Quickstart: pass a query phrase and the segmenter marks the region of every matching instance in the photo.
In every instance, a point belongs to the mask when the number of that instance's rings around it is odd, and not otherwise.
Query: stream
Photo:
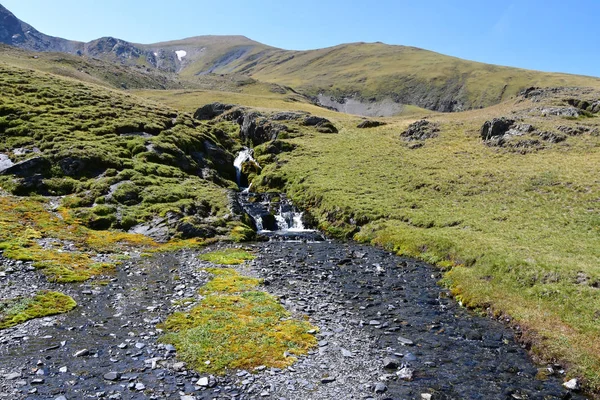
[[[55,285],[47,283],[29,263],[0,259],[11,273],[0,277],[0,293],[36,290],[42,288],[60,290],[74,297],[79,306],[69,313],[30,321],[0,332],[0,399],[42,399],[59,400],[90,399],[286,399],[290,400],[347,399],[576,399],[586,398],[563,387],[564,375],[559,365],[536,366],[515,339],[515,332],[499,322],[473,313],[463,308],[438,283],[442,273],[428,264],[364,245],[327,239],[321,233],[305,227],[302,215],[283,195],[258,195],[245,190],[238,195],[242,207],[254,219],[259,234],[270,240],[243,245],[258,257],[240,268],[241,273],[264,278],[264,290],[278,296],[284,306],[294,314],[310,316],[310,322],[319,327],[318,347],[287,369],[263,368],[253,371],[234,371],[222,376],[204,376],[186,368],[172,346],[160,344],[156,325],[173,312],[190,309],[191,304],[181,304],[181,299],[198,298],[198,289],[208,281],[208,275],[200,269],[211,265],[198,259],[198,254],[232,245],[216,244],[201,250],[187,250],[145,257],[132,253],[110,280],[100,284]],[[548,377],[539,380],[540,370]]]

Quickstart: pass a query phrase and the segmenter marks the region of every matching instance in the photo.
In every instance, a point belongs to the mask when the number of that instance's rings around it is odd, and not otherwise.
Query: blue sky
[[[112,36],[138,43],[150,43],[208,34],[239,34],[269,45],[289,49],[311,49],[351,42],[376,42],[415,46],[462,58],[489,63],[541,70],[600,76],[600,36],[597,29],[600,17],[600,0],[581,0],[575,3],[555,0],[488,1],[454,0],[405,1],[401,0],[353,1],[321,0],[269,1],[233,0],[223,1],[183,0],[0,0],[2,4],[18,17],[44,33],[75,40],[87,41],[104,36]]]

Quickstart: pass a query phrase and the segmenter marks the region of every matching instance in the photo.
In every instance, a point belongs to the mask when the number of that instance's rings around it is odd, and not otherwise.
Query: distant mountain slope
[[[12,13],[0,4],[0,43],[3,43],[29,50],[38,51],[51,51],[75,53],[82,48],[83,43],[68,40],[50,36],[41,33],[31,26],[15,17]]]
[[[153,44],[136,44],[110,37],[101,38],[85,44],[47,36],[18,19],[0,5],[0,42],[30,50],[67,52],[83,55],[126,66],[136,66],[149,73],[159,71],[179,74],[182,79],[192,83],[200,76],[212,74],[243,74],[262,81],[292,87],[323,105],[341,111],[366,115],[394,115],[404,103],[437,111],[450,112],[491,106],[512,97],[527,87],[584,86],[600,88],[600,79],[596,78],[556,73],[550,73],[498,66],[464,60],[413,47],[387,45],[382,43],[355,43],[308,51],[289,51],[268,46],[241,36],[202,36]]]

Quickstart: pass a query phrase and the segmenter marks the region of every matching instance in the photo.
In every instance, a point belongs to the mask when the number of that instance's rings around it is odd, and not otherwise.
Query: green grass
[[[243,263],[248,260],[252,260],[256,257],[253,254],[241,249],[227,248],[228,249],[214,251],[200,255],[199,258],[206,261],[216,264],[225,265],[238,265]]]
[[[68,312],[77,306],[76,302],[69,296],[58,292],[46,291],[41,291],[31,298],[19,298],[2,301],[0,301],[0,330],[9,328],[32,319]]]
[[[296,361],[296,356],[304,354],[317,343],[315,337],[307,332],[315,328],[307,322],[295,319],[282,307],[277,298],[267,293],[256,290],[260,280],[239,275],[235,270],[213,268],[206,270],[215,276],[201,291],[205,298],[188,313],[174,313],[160,327],[168,333],[161,338],[161,342],[170,343],[176,346],[178,357],[200,372],[220,374],[232,369],[250,369],[260,366],[283,368]]]
[[[531,342],[535,356],[542,360],[560,360],[569,366],[569,375],[582,377],[592,390],[600,390],[600,343],[596,340],[600,332],[600,249],[598,239],[600,231],[598,197],[600,190],[600,137],[592,135],[573,136],[558,144],[546,144],[544,149],[526,154],[485,146],[478,135],[484,120],[528,106],[508,103],[492,109],[431,117],[441,123],[440,137],[427,140],[422,148],[410,149],[399,135],[412,120],[390,119],[388,125],[370,130],[355,129],[357,120],[349,117],[335,121],[341,128],[339,135],[322,135],[309,132],[288,141],[297,147],[294,151],[279,155],[277,162],[263,166],[263,175],[255,178],[253,187],[266,191],[274,189],[268,182],[278,182],[277,188],[286,190],[292,199],[316,218],[321,228],[336,236],[353,237],[358,240],[382,246],[399,254],[418,257],[449,270],[443,281],[465,305],[487,309],[496,314],[507,313],[525,332],[524,340]],[[527,116],[529,121],[545,129],[574,121]],[[599,126],[594,117],[586,122],[590,126]],[[581,274],[586,278],[582,284],[575,283]]]

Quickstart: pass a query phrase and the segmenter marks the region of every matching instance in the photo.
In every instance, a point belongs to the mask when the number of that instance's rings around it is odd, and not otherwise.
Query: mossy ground
[[[198,248],[210,242],[198,238],[185,240],[174,239],[162,245],[145,236],[115,231],[100,231],[90,229],[84,226],[65,209],[59,209],[60,212],[50,212],[47,200],[41,197],[36,198],[26,197],[0,196],[0,248],[4,251],[3,255],[8,258],[24,261],[32,261],[51,282],[65,283],[85,281],[95,276],[113,273],[118,263],[122,262],[122,253],[132,249],[140,251],[153,252],[175,251],[184,248]],[[111,262],[99,263],[93,259],[100,253],[113,255]]]
[[[465,305],[491,310],[495,314],[507,313],[526,332],[523,339],[532,345],[534,354],[541,360],[560,360],[570,367],[569,375],[582,377],[592,390],[600,389],[600,347],[597,339],[600,334],[600,260],[598,204],[600,165],[600,137],[589,134],[568,138],[565,142],[545,145],[544,149],[521,154],[484,145],[478,133],[484,120],[532,107],[526,103],[510,103],[484,110],[428,117],[441,123],[439,137],[425,141],[423,147],[412,150],[399,134],[415,119],[388,119],[388,125],[368,130],[354,129],[358,120],[342,115],[333,121],[341,128],[338,135],[323,135],[305,130],[303,135],[288,140],[296,147],[294,151],[280,154],[276,162],[263,166],[262,175],[255,178],[253,188],[271,191],[273,182],[315,218],[323,229],[335,236],[349,237],[385,247],[399,254],[421,258],[449,270],[443,281]],[[550,120],[529,115],[529,121],[548,130],[558,124],[583,123],[592,128],[599,125],[596,118],[576,122],[565,119]]]
[[[230,248],[225,249],[213,251],[208,253],[202,254],[198,257],[201,259],[215,264],[226,265],[238,265],[255,258],[255,256],[251,253],[242,249]]]
[[[178,312],[170,316],[161,327],[168,333],[160,340],[176,345],[179,357],[200,372],[221,373],[234,369],[250,369],[260,366],[283,368],[290,365],[296,360],[295,356],[304,354],[317,343],[315,337],[307,332],[315,328],[307,322],[293,318],[281,305],[276,297],[258,290],[259,280],[241,275],[232,269],[207,268],[214,277],[201,291],[204,297],[201,302],[187,313]]]
[[[77,306],[76,302],[69,296],[58,292],[48,291],[41,291],[31,298],[19,298],[0,301],[0,330],[8,328],[27,321],[31,319],[68,312]]]

